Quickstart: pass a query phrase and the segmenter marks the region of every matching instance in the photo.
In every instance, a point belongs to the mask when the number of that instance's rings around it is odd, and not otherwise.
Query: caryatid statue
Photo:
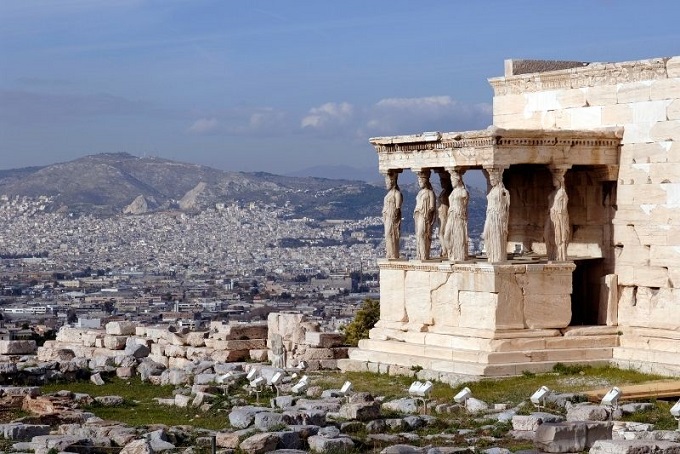
[[[487,196],[487,206],[483,237],[488,260],[491,263],[504,262],[507,258],[507,246],[510,196],[503,184],[502,179],[503,168],[498,167],[487,168],[491,188]]]
[[[462,178],[462,172],[451,168],[450,173],[450,182],[452,189],[449,199],[449,208],[445,235],[448,249],[447,254],[450,261],[463,261],[468,259],[468,232],[467,228],[468,214],[468,205],[469,195]]]
[[[439,223],[439,237],[441,249],[441,257],[444,258],[448,257],[449,248],[447,242],[446,232],[447,226],[447,221],[449,210],[449,197],[452,191],[451,178],[448,172],[444,170],[438,171],[440,179],[440,183],[442,190],[438,197],[438,204],[437,211]]]
[[[388,191],[384,198],[384,202],[382,214],[383,218],[386,250],[386,258],[391,259],[398,259],[400,254],[399,249],[400,236],[402,195],[397,183],[398,173],[390,169],[385,177],[386,188]]]
[[[568,244],[570,240],[571,229],[568,211],[568,196],[565,188],[564,177],[567,169],[553,169],[553,185],[555,189],[549,196],[549,213],[544,230],[544,236],[548,258],[549,260],[560,261],[566,261]]]
[[[417,172],[418,178],[418,184],[420,188],[416,198],[416,206],[414,212],[414,217],[416,241],[416,258],[420,260],[428,260],[430,257],[430,252],[432,236],[432,232],[436,213],[436,197],[429,180],[430,174],[429,168]]]

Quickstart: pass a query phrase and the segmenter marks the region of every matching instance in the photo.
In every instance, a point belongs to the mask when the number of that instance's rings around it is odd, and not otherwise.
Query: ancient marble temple
[[[482,131],[436,132],[369,139],[378,155],[379,170],[385,175],[385,258],[379,260],[381,289],[379,322],[342,365],[344,369],[412,374],[412,366],[419,366],[427,376],[447,381],[457,374],[498,376],[549,370],[557,363],[611,363],[662,373],[680,374],[680,288],[680,228],[680,57],[620,63],[594,63],[551,61],[506,61],[504,77],[489,79],[495,93],[493,125]],[[484,253],[469,255],[467,225],[467,192],[461,176],[472,168],[482,170],[487,178],[487,208],[483,237]],[[414,213],[403,213],[399,178],[405,171],[417,174],[419,186]],[[416,257],[406,258],[399,248],[402,235],[416,235]],[[414,215],[415,232],[402,232],[401,217]],[[440,249],[432,250],[434,232],[439,232]]]

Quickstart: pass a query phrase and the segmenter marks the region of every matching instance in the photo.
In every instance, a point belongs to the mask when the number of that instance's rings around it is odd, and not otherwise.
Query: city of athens
[[[122,0],[0,1],[0,453],[177,454],[467,454],[677,454],[680,450],[680,47],[680,4],[669,0],[650,3],[577,0],[569,3],[354,0],[338,3],[304,0],[247,2]]]

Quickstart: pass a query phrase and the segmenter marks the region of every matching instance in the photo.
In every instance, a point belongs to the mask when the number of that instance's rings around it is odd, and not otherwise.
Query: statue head
[[[390,170],[385,176],[385,186],[387,190],[398,187],[397,186],[397,180],[398,174],[395,172]]]
[[[430,183],[429,181],[430,175],[430,171],[428,170],[424,170],[417,172],[418,180],[418,184],[421,189],[428,188],[430,187]]]
[[[455,171],[450,171],[450,182],[451,184],[454,188],[459,186],[462,181],[462,180],[461,176],[459,172],[454,170]]]

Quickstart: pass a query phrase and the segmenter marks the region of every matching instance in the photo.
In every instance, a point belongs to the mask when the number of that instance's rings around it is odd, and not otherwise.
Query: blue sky
[[[520,58],[595,61],[622,61],[680,55],[680,1],[571,0],[561,1],[346,0],[342,1],[117,0],[0,0],[0,168],[43,165],[101,152],[128,152],[137,156],[150,155],[213,166],[222,169],[285,173],[317,165],[347,165],[364,169],[377,167],[377,159],[367,139],[374,136],[415,133],[427,130],[453,131],[484,128],[491,123],[492,91],[486,79],[503,75],[503,59]]]

